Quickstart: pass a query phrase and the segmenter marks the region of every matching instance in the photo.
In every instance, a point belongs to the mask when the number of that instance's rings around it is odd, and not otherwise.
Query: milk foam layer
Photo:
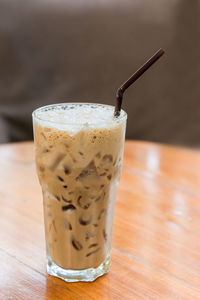
[[[115,126],[121,122],[126,117],[126,113],[122,110],[119,118],[114,117],[114,107],[105,105],[93,104],[61,104],[59,105],[49,106],[41,108],[35,111],[35,116],[38,122],[42,126],[46,126],[55,128],[61,130],[66,130],[73,133],[78,131],[85,127],[89,126],[92,128],[106,128]]]

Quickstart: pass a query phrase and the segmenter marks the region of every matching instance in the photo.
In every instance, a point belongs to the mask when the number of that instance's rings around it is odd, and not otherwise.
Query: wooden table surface
[[[35,171],[33,147],[32,142],[0,145],[0,208],[1,212],[0,221],[0,300],[75,299],[132,299],[157,299],[161,300],[170,299],[200,299],[200,151],[143,142],[126,142],[123,172],[117,196],[115,216],[111,269],[108,275],[102,277],[91,283],[67,283],[59,279],[47,275],[45,267],[45,251],[42,206],[42,195]]]

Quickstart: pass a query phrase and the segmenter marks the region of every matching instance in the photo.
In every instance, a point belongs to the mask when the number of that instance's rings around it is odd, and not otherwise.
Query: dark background
[[[200,141],[200,2],[196,0],[98,0],[69,0],[39,0],[0,0],[0,142],[9,142],[27,140],[32,139],[32,127],[31,112],[37,107],[47,104],[59,102],[82,101],[114,104],[116,91],[121,84],[126,79],[157,50],[161,47],[165,49],[166,54],[140,79],[125,94],[123,107],[128,113],[127,138],[134,139],[147,140],[199,147]]]

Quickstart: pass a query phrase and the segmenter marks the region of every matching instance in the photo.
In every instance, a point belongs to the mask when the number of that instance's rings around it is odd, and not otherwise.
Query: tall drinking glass
[[[113,217],[115,202],[116,191],[119,181],[122,163],[127,114],[122,110],[118,118],[113,117],[114,107],[106,105],[88,103],[68,103],[51,105],[39,108],[33,112],[34,139],[37,171],[43,194],[44,216],[47,258],[47,273],[69,282],[80,281],[91,281],[108,272],[110,263],[110,255],[112,235]]]

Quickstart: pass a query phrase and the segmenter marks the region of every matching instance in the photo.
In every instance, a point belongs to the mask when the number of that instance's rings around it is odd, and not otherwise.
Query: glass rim
[[[112,105],[98,103],[88,102],[65,102],[61,103],[51,104],[36,108],[32,113],[32,115],[33,119],[34,119],[46,122],[50,124],[59,124],[59,122],[57,121],[49,120],[44,118],[38,117],[37,113],[41,111],[55,107],[70,106],[70,105],[74,106],[79,105],[87,105],[108,107],[113,108],[113,114],[114,112],[114,108],[116,108]],[[127,119],[127,113],[122,109],[121,108],[121,113],[118,117],[114,118],[113,117],[110,121],[111,124],[114,121],[122,121]],[[62,122],[62,124],[67,125],[82,125],[86,122],[82,123]],[[92,123],[88,124],[90,125],[95,125],[101,123],[101,122],[96,121],[98,122]],[[106,122],[107,124],[107,121]]]

